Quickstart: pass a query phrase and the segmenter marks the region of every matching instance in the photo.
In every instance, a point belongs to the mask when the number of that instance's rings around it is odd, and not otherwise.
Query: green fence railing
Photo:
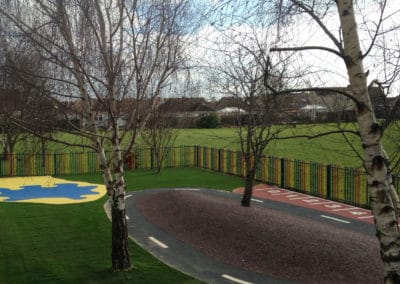
[[[363,207],[369,207],[369,196],[367,188],[367,177],[363,170],[289,159],[266,156],[261,159],[256,175],[258,181],[270,184],[274,184],[280,187],[350,204]],[[100,168],[96,153],[91,152],[83,153],[62,153],[41,155],[37,154],[21,154],[9,155],[0,159],[0,176],[66,175],[70,174],[99,173]],[[168,148],[166,157],[163,163],[163,167],[196,167],[238,176],[245,176],[245,163],[241,152],[224,149],[219,149],[201,146],[179,146]],[[156,167],[155,151],[150,148],[137,148],[128,155],[125,164],[127,170],[138,168],[149,169]],[[398,193],[400,193],[400,176],[393,174],[393,181]]]

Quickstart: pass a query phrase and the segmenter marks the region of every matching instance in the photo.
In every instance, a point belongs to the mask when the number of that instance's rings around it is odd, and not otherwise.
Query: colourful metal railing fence
[[[94,173],[99,172],[100,169],[96,153],[92,152],[86,152],[84,153],[61,153],[41,155],[42,154],[17,154],[9,155],[0,159],[0,176],[28,176],[51,175],[67,175],[71,174]]]
[[[367,188],[367,177],[363,170],[289,159],[266,156],[261,159],[256,175],[258,181],[301,192],[364,207],[369,207],[369,196]],[[21,154],[9,155],[5,158],[0,159],[0,176],[66,175],[70,174],[99,173],[100,168],[96,153],[92,152],[82,153],[62,153],[41,155],[37,154]],[[245,176],[245,163],[243,155],[237,151],[200,146],[180,146],[168,148],[166,157],[163,163],[163,167],[196,167],[238,176]],[[150,148],[138,148],[131,152],[126,159],[125,164],[127,170],[139,168],[147,169],[156,168],[155,150]],[[400,176],[393,174],[393,179],[396,189],[400,194]]]
[[[167,148],[166,155],[162,165],[167,168],[176,167],[192,167],[196,165],[196,146],[179,146],[177,147],[171,147]],[[156,164],[155,151],[151,148],[138,148],[130,153],[131,162],[126,165],[127,169],[139,168],[148,169],[155,168]]]
[[[369,194],[367,186],[367,177],[364,170],[317,163],[290,159],[265,156],[261,160],[256,173],[256,179],[261,182],[276,185],[280,187],[308,194],[342,202],[362,207],[369,207]],[[230,150],[209,148],[209,147],[196,146],[196,151],[198,154],[197,167],[239,176],[244,176],[245,172],[245,163],[244,158],[240,152],[235,152]],[[398,193],[400,194],[400,176],[393,175],[394,184]]]
[[[101,172],[96,152],[83,152],[81,153],[67,153],[47,154],[43,155],[39,154],[14,154],[0,158],[0,176],[27,176],[50,175],[88,174]],[[162,167],[192,167],[196,165],[195,146],[183,146],[181,147],[171,147],[167,149],[167,154]],[[156,163],[154,150],[149,148],[138,148],[131,152],[125,161],[126,169],[141,168],[155,168]]]

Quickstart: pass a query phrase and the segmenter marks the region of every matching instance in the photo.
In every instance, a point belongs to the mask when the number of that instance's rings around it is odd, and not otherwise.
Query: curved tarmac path
[[[338,222],[333,219],[322,218],[319,211],[280,202],[265,200],[261,203],[253,203],[251,208],[239,207],[241,196],[231,192],[208,189],[175,188],[173,189],[158,189],[132,192],[127,195],[127,218],[130,237],[162,261],[173,267],[208,283],[379,283],[383,278],[378,246],[374,233],[374,225],[353,220],[349,223]]]

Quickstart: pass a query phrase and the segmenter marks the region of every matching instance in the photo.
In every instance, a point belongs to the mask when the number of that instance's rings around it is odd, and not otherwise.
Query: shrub
[[[214,112],[213,114],[212,114],[202,117],[199,119],[197,124],[199,128],[218,128],[220,125],[218,117]]]

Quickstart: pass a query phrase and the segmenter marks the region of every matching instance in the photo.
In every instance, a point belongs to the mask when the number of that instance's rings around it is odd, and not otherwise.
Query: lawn
[[[266,154],[271,156],[302,160],[357,168],[362,166],[362,161],[358,156],[354,149],[362,155],[361,141],[356,135],[347,135],[348,139],[353,143],[353,147],[350,146],[342,134],[337,133],[330,135],[324,136],[314,139],[300,138],[296,138],[284,140],[274,140],[267,147]],[[218,128],[216,129],[180,129],[175,145],[198,145],[235,150],[240,150],[237,128]],[[286,137],[295,137],[299,135],[317,135],[327,131],[333,131],[338,129],[336,124],[305,124],[283,126],[284,130],[281,136]],[[385,134],[383,141],[386,149],[391,158],[395,157],[399,147],[398,143],[399,137],[397,129],[388,129]],[[80,152],[86,150],[80,147],[66,147],[65,145],[49,143],[49,152]],[[67,134],[58,134],[71,142],[75,141],[82,144],[82,138],[73,137]],[[341,127],[354,130],[355,126],[352,124],[348,124]],[[17,151],[23,151],[30,148],[20,145]],[[144,146],[139,138],[138,143],[139,148]]]
[[[199,281],[170,268],[157,260],[131,241],[130,246],[135,268],[128,272],[115,273],[110,269],[111,265],[111,225],[104,212],[103,207],[106,197],[98,201],[73,205],[47,205],[0,202],[0,283],[174,283],[200,283]],[[126,178],[128,185],[128,191],[162,187],[182,187],[186,186],[215,188],[229,190],[241,186],[241,178],[190,168],[183,169],[167,169],[158,175],[142,170],[127,173]],[[101,183],[102,179],[100,175],[79,175],[60,177],[67,179]]]
[[[342,166],[355,167],[360,167],[362,163],[353,150],[348,144],[345,139],[341,134],[333,134],[314,139],[302,138],[296,138],[281,140],[273,140],[267,147],[266,154],[271,156],[317,162],[327,164],[334,164]],[[176,145],[191,145],[195,144],[208,146],[238,150],[240,149],[237,131],[235,128],[220,128],[218,129],[184,129],[180,130]],[[334,131],[337,127],[332,124],[317,124],[313,125],[307,125],[285,126],[281,137],[295,137],[301,135],[308,135],[313,136],[328,131]],[[355,144],[355,148],[359,151],[361,150],[361,145],[358,138],[353,135],[348,137],[353,140]],[[195,141],[198,143],[193,143],[187,144],[191,141]]]

